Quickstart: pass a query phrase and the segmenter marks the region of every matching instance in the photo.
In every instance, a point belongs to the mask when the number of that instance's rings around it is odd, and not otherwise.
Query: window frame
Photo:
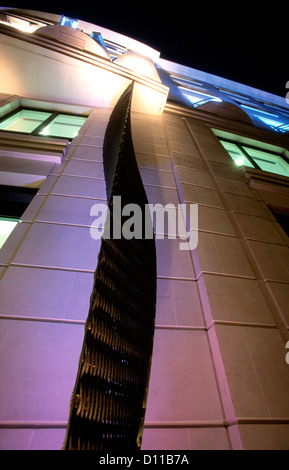
[[[289,239],[289,213],[288,209],[285,209],[277,208],[273,206],[270,205],[268,206],[273,215],[284,232],[287,236]]]
[[[0,185],[0,221],[6,221],[17,222],[16,224],[9,233],[3,243],[0,242],[0,252],[3,247],[21,221],[22,216],[38,192],[38,188],[31,188],[20,186]]]
[[[178,89],[184,98],[190,102],[190,106],[195,109],[209,102],[222,102],[222,99],[214,92],[218,89],[207,84],[189,77],[187,77],[171,72],[169,74],[170,78],[174,84]],[[201,98],[196,101],[192,101],[190,97]]]
[[[20,218],[12,217],[6,217],[0,216],[0,251],[5,244],[7,240],[8,240],[12,233],[19,223],[20,222]],[[12,227],[10,229],[3,238],[2,226],[1,228],[1,226],[3,222],[11,222],[16,224]]]
[[[247,114],[255,124],[258,127],[262,127],[268,129],[273,129],[273,131],[279,134],[286,134],[289,130],[289,116],[282,114],[281,110],[276,107],[274,108],[275,114],[272,109],[270,111],[259,106],[253,104],[249,102],[248,104],[240,103],[239,105]],[[273,121],[279,124],[274,126]],[[272,120],[272,123],[266,122]],[[282,130],[283,127],[286,130]]]
[[[6,120],[12,117],[18,113],[22,111],[48,112],[52,114],[46,119],[38,126],[31,132],[25,132],[6,129],[0,129],[0,133],[5,132],[13,133],[21,135],[28,135],[36,137],[44,137],[72,141],[74,137],[65,137],[51,134],[45,135],[41,134],[41,132],[60,115],[80,117],[87,119],[89,117],[78,114],[66,112],[52,110],[41,108],[35,108],[28,106],[24,106],[20,105],[20,106],[11,112],[5,115],[0,118],[0,124]]]
[[[243,143],[238,142],[233,139],[230,139],[222,137],[217,136],[219,142],[223,141],[236,145],[240,152],[244,154],[245,156],[250,162],[254,168],[259,170],[263,172],[266,171],[261,168],[249,154],[245,149],[244,147],[248,147],[254,150],[258,151],[262,151],[276,157],[280,158],[285,161],[288,165],[289,167],[289,159],[285,155],[281,155],[271,150],[266,150],[262,148],[255,146],[251,144]],[[234,161],[230,154],[225,148],[226,147],[222,146],[233,161]],[[276,173],[267,171],[267,172],[275,175],[275,174],[279,175],[279,173]],[[246,165],[239,165],[245,167],[250,168]],[[285,177],[289,177],[289,175]],[[289,168],[288,171],[289,173]]]
[[[1,185],[0,183],[0,217],[5,218],[20,219],[23,214],[38,192],[39,188],[33,188],[21,186]],[[2,204],[5,204],[5,208],[2,208]]]

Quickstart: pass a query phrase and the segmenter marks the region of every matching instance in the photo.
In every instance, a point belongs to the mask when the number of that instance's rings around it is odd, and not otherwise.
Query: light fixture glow
[[[235,164],[238,166],[240,166],[244,165],[244,161],[243,157],[239,157],[235,160]]]
[[[30,21],[12,17],[8,15],[6,20],[0,20],[0,23],[26,33],[32,33],[41,27],[45,25],[44,24],[31,22]]]
[[[49,126],[46,126],[40,133],[41,135],[48,136],[49,134]]]

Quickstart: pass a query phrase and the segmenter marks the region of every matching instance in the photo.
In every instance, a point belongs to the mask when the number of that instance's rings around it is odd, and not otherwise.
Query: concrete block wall
[[[0,253],[0,350],[1,381],[0,386],[0,448],[10,450],[62,449],[69,412],[69,404],[76,376],[84,332],[84,324],[87,316],[100,243],[90,237],[91,216],[90,207],[97,202],[106,202],[105,184],[102,161],[102,144],[105,130],[111,110],[98,108],[92,112],[77,136],[69,146],[62,164],[55,165],[4,246]]]
[[[234,422],[238,425],[243,448],[288,449],[289,438],[288,434],[289,400],[288,395],[289,369],[285,359],[285,344],[288,339],[288,326],[279,314],[277,306],[282,303],[284,309],[286,284],[288,300],[289,261],[288,238],[277,223],[259,193],[249,186],[242,170],[235,168],[230,158],[207,126],[192,119],[187,119],[185,123],[193,142],[192,156],[200,158],[204,166],[201,171],[199,164],[191,163],[196,169],[193,179],[175,165],[177,181],[186,202],[199,202],[199,241],[197,249],[193,254],[194,264],[199,283],[204,314],[209,336],[216,337],[219,349],[212,349],[218,379],[220,384],[225,373],[233,407],[227,401],[222,393],[227,428],[232,438],[232,447],[238,447],[235,433],[233,437]],[[188,184],[214,190],[216,198],[210,208],[203,206],[204,202],[188,193]],[[270,295],[270,285],[282,285],[283,291],[278,300]],[[220,352],[223,365],[219,368],[217,359]],[[252,433],[250,426],[257,426],[258,432]]]
[[[181,251],[179,247],[180,239],[169,239],[166,232],[164,238],[156,239],[157,255],[157,303],[155,336],[144,433],[143,434],[142,449],[228,449],[232,447],[229,435],[225,425],[223,407],[218,383],[200,295],[196,270],[190,251]],[[136,155],[149,203],[154,204],[160,203],[165,205],[170,203],[176,205],[182,202],[174,171],[175,158],[183,158],[189,162],[193,161],[192,153],[194,149],[192,140],[182,121],[164,113],[161,119],[133,113],[132,126]]]
[[[158,275],[157,318],[145,430],[143,437],[143,449],[288,449],[289,435],[289,368],[285,360],[285,344],[288,339],[288,239],[275,220],[260,194],[249,186],[242,170],[234,167],[231,160],[209,128],[200,121],[165,112],[160,120],[148,123],[135,118],[135,145],[140,166],[148,166],[162,175],[146,181],[146,190],[151,203],[199,203],[199,228],[197,249],[189,253],[180,251],[176,240],[157,240]],[[157,145],[142,145],[152,139],[151,133],[158,135]]]
[[[166,111],[161,117],[133,112],[132,117],[133,139],[138,163],[149,201],[153,204],[197,203],[199,207],[198,248],[192,252],[179,250],[180,238],[170,239],[167,233],[157,241],[157,304],[155,337],[145,425],[142,450],[289,448],[289,403],[288,399],[289,367],[285,361],[285,343],[288,330],[288,240],[268,209],[266,196],[250,187],[242,171],[237,169],[205,123]],[[111,109],[98,108],[93,111],[77,137],[72,141],[61,165],[55,165],[0,253],[0,364],[2,377],[0,385],[0,444],[2,449],[61,449],[67,424],[70,397],[74,385],[100,243],[90,237],[90,208],[97,201],[106,202],[105,184],[102,167],[102,142]]]

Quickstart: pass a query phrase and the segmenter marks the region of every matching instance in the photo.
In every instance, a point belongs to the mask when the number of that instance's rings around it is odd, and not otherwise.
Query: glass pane
[[[231,157],[234,161],[237,166],[243,166],[254,167],[253,165],[239,148],[238,146],[233,143],[221,140],[220,141]]]
[[[77,29],[78,25],[78,20],[67,17],[63,15],[62,15],[61,19],[59,23],[59,24],[63,26],[67,26],[73,28],[73,29]]]
[[[247,101],[251,101],[250,100],[249,98],[244,96],[237,93],[231,92],[227,90],[221,89],[220,87],[220,91],[221,91],[234,99],[234,100],[239,101],[243,101],[243,100],[247,102]]]
[[[4,244],[7,239],[17,224],[18,224],[18,220],[14,219],[6,219],[0,218],[0,249]]]
[[[244,148],[248,153],[254,160],[262,170],[282,175],[289,176],[289,165],[282,158],[277,155],[272,154],[268,152],[263,151],[244,146]]]
[[[249,115],[249,116],[257,118],[262,122],[268,126],[281,133],[286,132],[288,132],[287,131],[289,127],[288,119],[284,116],[271,113],[265,111],[242,105],[242,106]]]
[[[47,126],[39,133],[42,135],[47,135],[58,137],[69,138],[73,138],[77,136],[79,130],[86,120],[86,117],[74,116],[60,114]]]
[[[9,117],[0,123],[0,129],[3,130],[18,132],[31,133],[42,123],[53,113],[30,110],[20,110],[15,114]]]
[[[216,97],[209,93],[202,93],[194,90],[190,90],[186,88],[180,87],[179,87],[182,91],[183,95],[187,97],[193,104],[200,102],[208,101],[212,100],[215,101],[219,101],[221,102],[222,100]]]

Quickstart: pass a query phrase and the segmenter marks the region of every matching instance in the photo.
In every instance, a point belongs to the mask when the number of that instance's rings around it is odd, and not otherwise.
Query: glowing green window
[[[289,160],[283,155],[279,155],[273,152],[260,149],[239,143],[220,138],[220,142],[234,161],[237,166],[244,166],[254,168],[288,177],[289,177]]]
[[[252,148],[245,146],[242,147],[254,161],[262,170],[285,176],[289,176],[289,164],[280,156],[264,151]]]
[[[14,113],[0,123],[0,129],[2,130],[18,132],[29,133],[30,134],[52,115],[52,113],[46,112],[41,112],[39,111],[23,109],[15,113]]]
[[[247,157],[243,150],[242,152],[242,147],[232,142],[222,140],[220,141],[231,157],[234,161],[237,166],[243,166],[254,167],[254,165]]]
[[[271,128],[275,131],[279,133],[285,133],[289,131],[289,123],[288,116],[286,117],[282,112],[278,114],[274,114],[254,107],[242,104],[241,107],[244,109],[254,122],[260,122]],[[276,110],[278,112],[277,107]]]
[[[70,140],[77,136],[78,133],[87,118],[83,116],[74,115],[56,112],[42,111],[31,109],[20,109],[3,118],[0,122],[0,130],[12,132],[16,132],[37,135],[69,139]]]
[[[77,136],[79,130],[85,122],[86,118],[84,117],[60,114],[45,127],[40,133],[42,135],[50,135],[60,137],[71,138],[71,139]]]

